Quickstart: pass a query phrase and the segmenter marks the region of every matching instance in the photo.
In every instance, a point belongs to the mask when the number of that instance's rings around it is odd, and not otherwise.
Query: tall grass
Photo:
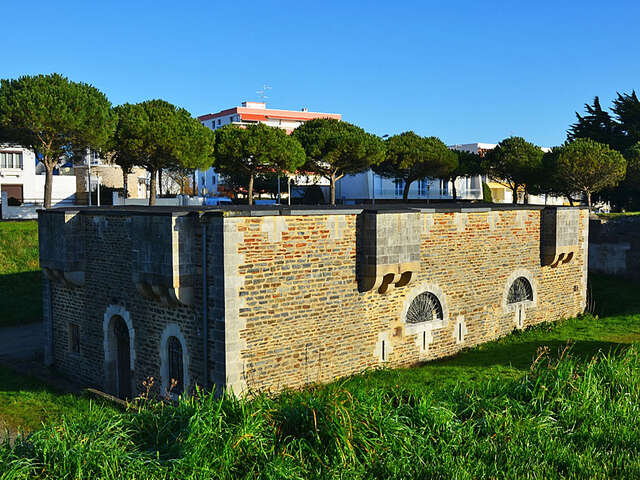
[[[0,478],[229,478],[284,478],[291,479],[336,478],[640,478],[640,428],[636,420],[640,417],[640,347],[636,344],[628,348],[594,356],[590,361],[578,360],[564,350],[558,359],[543,349],[528,374],[516,380],[459,383],[453,388],[348,389],[341,383],[298,392],[286,392],[276,397],[261,396],[250,400],[199,395],[174,406],[148,401],[129,411],[115,414],[96,407],[79,415],[68,415],[61,424],[45,426],[28,437],[0,449]]]

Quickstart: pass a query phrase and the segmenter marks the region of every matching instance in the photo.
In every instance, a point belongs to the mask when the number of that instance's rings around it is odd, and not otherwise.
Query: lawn
[[[64,413],[73,412],[83,412],[90,408],[92,402],[88,399],[70,394],[65,394],[45,386],[36,379],[17,374],[7,368],[0,366],[0,439],[13,438],[20,433],[28,433],[41,426],[45,422],[59,423]]]
[[[640,212],[614,212],[610,213],[599,213],[598,216],[605,219],[616,219],[623,218],[631,216],[635,216],[640,215]]]
[[[370,372],[302,391],[286,392],[276,397],[260,396],[248,401],[202,395],[173,406],[149,401],[123,412],[76,397],[60,395],[1,370],[0,417],[28,430],[44,421],[30,436],[0,448],[0,478],[323,478],[640,478],[640,343],[640,319],[639,285],[604,277],[593,277],[594,314],[533,328],[461,353],[454,358],[405,369]]]
[[[0,221],[0,327],[41,321],[42,315],[41,272],[39,267],[38,248],[37,221],[10,222]]]

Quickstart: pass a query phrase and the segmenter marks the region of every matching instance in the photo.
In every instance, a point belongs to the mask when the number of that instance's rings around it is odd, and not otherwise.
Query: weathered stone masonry
[[[48,307],[50,361],[62,372],[106,391],[122,395],[124,378],[138,392],[144,379],[153,375],[162,389],[167,389],[171,373],[181,368],[180,379],[187,389],[196,384],[229,388],[238,393],[296,387],[329,380],[379,366],[403,366],[453,354],[461,348],[479,344],[532,324],[576,315],[583,311],[586,299],[587,211],[579,208],[503,207],[494,208],[374,209],[187,210],[155,208],[52,210],[40,214],[41,264],[46,275],[44,295]],[[74,326],[79,327],[79,352],[73,351]],[[169,352],[170,337],[178,347]]]

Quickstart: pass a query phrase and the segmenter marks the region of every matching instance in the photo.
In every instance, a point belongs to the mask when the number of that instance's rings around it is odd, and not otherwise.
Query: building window
[[[430,292],[423,292],[416,297],[412,302],[407,311],[406,318],[406,322],[410,324],[417,324],[425,322],[431,322],[436,320],[443,321],[443,308],[437,296]]]
[[[79,327],[77,324],[69,323],[69,351],[75,353],[80,353],[80,340]]]
[[[397,196],[401,196],[403,195],[404,187],[404,180],[402,179],[396,179],[394,180],[395,188],[395,195]]]
[[[221,119],[218,119],[217,122],[218,125],[221,125]]]
[[[527,278],[523,277],[518,277],[511,285],[507,297],[507,304],[515,304],[526,301],[533,301],[533,290],[531,284]]]
[[[440,179],[440,195],[445,196],[449,195],[448,194],[448,180],[446,180],[442,179],[441,181]]]
[[[430,188],[429,187],[429,180],[427,179],[422,179],[418,181],[418,194],[422,196],[428,194]]]
[[[23,160],[21,152],[0,152],[0,168],[17,169],[23,169]]]
[[[168,356],[169,390],[173,393],[179,395],[183,393],[184,389],[184,376],[183,355],[181,343],[177,337],[173,336],[167,340]]]

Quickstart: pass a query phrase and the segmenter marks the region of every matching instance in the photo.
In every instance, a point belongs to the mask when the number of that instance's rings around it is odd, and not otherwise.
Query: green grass
[[[260,396],[248,401],[202,395],[174,406],[148,401],[124,413],[79,398],[59,395],[31,384],[25,390],[21,378],[0,377],[0,385],[8,385],[0,394],[0,403],[14,403],[5,407],[4,414],[31,427],[45,420],[30,436],[0,448],[0,478],[146,478],[363,478],[640,478],[640,343],[640,315],[639,285],[604,277],[591,279],[597,314],[540,326],[464,352],[454,358],[407,369],[369,372],[326,385],[272,397]]]
[[[63,394],[45,386],[36,379],[16,374],[7,368],[0,366],[0,438],[5,438],[8,431],[10,438],[19,432],[28,433],[41,426],[43,422],[59,422],[64,414],[73,411],[85,411],[89,406],[90,400],[69,394]]]
[[[640,215],[640,212],[613,212],[611,213],[599,213],[598,216],[602,218],[611,219],[617,219],[632,216]]]
[[[41,321],[42,313],[41,274],[39,266],[37,225],[37,221],[25,221],[23,222],[0,222],[0,327]]]

